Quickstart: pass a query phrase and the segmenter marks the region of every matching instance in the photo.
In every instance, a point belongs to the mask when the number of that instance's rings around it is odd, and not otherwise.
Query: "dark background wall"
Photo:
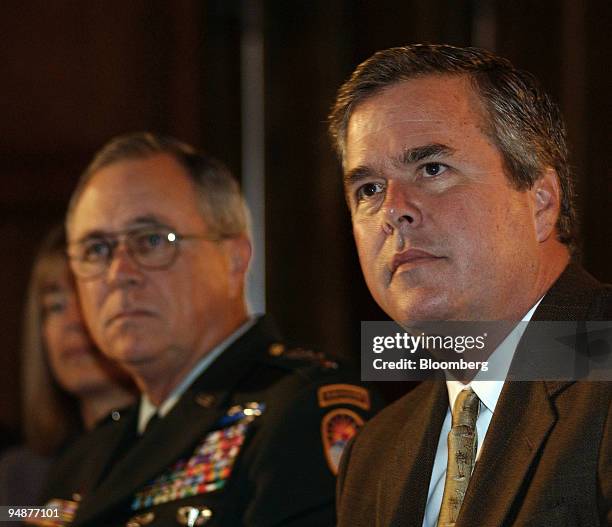
[[[327,140],[325,119],[336,89],[358,63],[380,48],[420,41],[487,46],[536,74],[559,102],[566,116],[578,185],[584,243],[584,263],[599,279],[612,281],[612,222],[610,218],[612,187],[608,161],[610,61],[607,27],[609,8],[605,0],[472,1],[420,0],[265,0],[196,0],[166,1],[154,0],[58,2],[7,0],[0,5],[0,235],[3,245],[0,263],[0,329],[5,352],[0,355],[0,422],[18,428],[19,349],[23,301],[32,255],[50,223],[60,219],[77,176],[95,150],[116,133],[148,129],[168,133],[202,147],[222,159],[240,176],[241,160],[241,104],[240,40],[245,24],[246,7],[257,13],[265,45],[266,266],[268,306],[289,336],[332,353],[357,354],[360,321],[385,317],[371,301],[362,280],[352,242],[349,218],[343,202],[340,173]]]

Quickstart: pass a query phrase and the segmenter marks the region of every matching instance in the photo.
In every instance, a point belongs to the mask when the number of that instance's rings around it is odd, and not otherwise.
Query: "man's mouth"
[[[145,317],[153,317],[153,312],[143,309],[130,309],[128,310],[123,310],[117,313],[112,316],[107,320],[106,325],[108,326],[114,323],[123,321],[128,320]]]
[[[403,270],[431,263],[443,259],[443,257],[441,257],[424,250],[416,248],[412,248],[395,255],[392,260],[390,268],[392,277],[398,270]]]

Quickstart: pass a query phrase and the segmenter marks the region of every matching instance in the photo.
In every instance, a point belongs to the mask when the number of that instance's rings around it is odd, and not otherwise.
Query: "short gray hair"
[[[565,127],[560,111],[532,74],[514,67],[508,60],[478,48],[460,48],[448,45],[416,44],[379,51],[359,66],[339,90],[329,117],[329,131],[340,161],[344,159],[346,136],[349,119],[357,106],[389,85],[427,75],[436,74],[467,75],[484,106],[487,132],[502,154],[509,179],[517,190],[530,189],[546,167],[553,167],[558,175],[561,191],[561,204],[557,227],[559,241],[569,246],[574,251],[577,238],[577,226],[574,184],[568,156]]]
[[[69,228],[76,207],[87,185],[95,173],[104,168],[118,162],[136,159],[143,159],[159,154],[169,154],[184,167],[196,190],[200,210],[212,236],[219,238],[230,238],[249,233],[249,213],[238,184],[227,167],[220,161],[197,150],[191,146],[171,137],[144,132],[119,136],[112,139],[98,151],[81,176],[69,202],[66,224]]]

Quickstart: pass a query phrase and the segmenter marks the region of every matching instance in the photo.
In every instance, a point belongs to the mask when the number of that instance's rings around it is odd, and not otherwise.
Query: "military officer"
[[[333,525],[335,475],[343,448],[378,404],[364,387],[355,384],[354,377],[320,354],[283,345],[269,318],[251,318],[244,297],[244,281],[251,253],[245,205],[232,175],[217,162],[175,139],[143,133],[114,139],[99,152],[84,173],[72,197],[67,218],[68,251],[87,325],[101,350],[131,373],[142,393],[140,404],[124,413],[114,412],[100,428],[78,440],[53,467],[44,497],[59,508],[56,525],[106,525],[311,526]]]

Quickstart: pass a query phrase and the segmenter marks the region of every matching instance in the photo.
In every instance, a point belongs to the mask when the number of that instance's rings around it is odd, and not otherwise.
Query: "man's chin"
[[[111,359],[119,363],[129,370],[146,364],[155,359],[156,354],[150,343],[140,338],[128,336],[114,339],[109,348],[109,353],[106,355]]]
[[[396,304],[387,311],[390,317],[404,327],[410,327],[419,322],[428,321],[445,321],[454,319],[452,312],[447,304],[436,300],[431,297],[416,297],[416,298]]]

